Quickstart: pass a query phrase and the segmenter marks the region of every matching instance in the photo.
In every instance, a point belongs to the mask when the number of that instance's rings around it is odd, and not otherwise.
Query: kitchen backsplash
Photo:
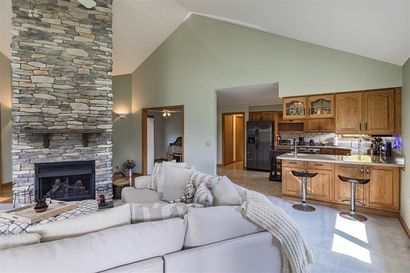
[[[334,137],[337,135],[334,133],[310,133],[290,132],[283,132],[279,135],[281,135],[281,139],[295,139],[298,141],[299,136],[300,137],[304,137],[306,143],[310,143],[309,142],[312,138],[316,144],[322,141],[332,142],[333,144],[334,140]]]

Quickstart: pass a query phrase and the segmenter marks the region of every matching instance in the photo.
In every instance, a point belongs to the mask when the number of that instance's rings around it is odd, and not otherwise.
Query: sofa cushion
[[[162,200],[167,201],[173,201],[183,196],[185,191],[188,180],[193,170],[184,168],[177,167],[169,165],[164,165],[163,176],[158,183],[158,192],[163,193]]]
[[[215,183],[212,184],[212,193],[214,197],[214,204],[217,206],[227,206],[231,205],[233,206],[237,206],[242,204],[242,199],[235,186],[226,176],[223,176],[218,178]]]
[[[195,208],[190,209],[185,217],[185,221],[187,222],[187,232],[185,237],[184,248],[196,247],[245,235],[262,231],[263,229],[242,216],[238,207],[226,206],[219,206],[221,207]]]
[[[151,179],[151,177],[149,176],[136,176],[134,180],[134,187],[137,189],[149,189],[149,183]]]
[[[131,216],[129,203],[121,206],[86,215],[42,225],[35,225],[28,228],[27,231],[41,234],[41,241],[43,242],[56,240],[78,236],[92,232],[102,230],[107,228],[129,224],[131,223]]]
[[[0,252],[1,261],[0,266],[0,272],[97,272],[163,255],[181,250],[186,229],[183,219],[170,219],[164,221],[144,223],[124,226],[112,228],[78,237],[28,246],[17,248],[7,249]]]
[[[142,273],[163,273],[164,263],[162,258],[158,257],[154,258],[152,258],[134,263],[121,266],[101,272],[102,273],[137,273],[135,272]]]
[[[152,173],[150,176],[150,180],[148,183],[148,189],[157,190],[158,190],[158,185],[160,182],[164,177],[164,167],[166,166],[170,166],[182,168],[188,168],[188,167],[187,163],[183,162],[177,162],[175,160],[171,161],[165,161],[161,163],[155,163],[154,166]]]
[[[24,246],[33,244],[40,243],[40,240],[41,236],[37,233],[22,233],[18,234],[6,235],[0,236],[0,250],[3,249],[11,248],[20,246]]]
[[[138,189],[131,187],[126,187],[122,189],[121,196],[123,202],[126,203],[152,203],[159,202],[161,199],[162,194],[157,192],[153,190],[145,189]]]

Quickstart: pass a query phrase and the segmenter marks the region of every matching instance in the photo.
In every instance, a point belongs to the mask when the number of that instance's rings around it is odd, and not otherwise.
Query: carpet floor
[[[299,225],[306,240],[314,252],[315,262],[311,267],[311,272],[344,272],[348,273],[371,272],[410,272],[410,241],[403,229],[398,219],[394,218],[372,215],[367,215],[368,221],[363,223],[346,220],[338,215],[339,210],[323,206],[315,205],[316,212],[304,212],[298,211],[292,208],[294,202],[275,197],[269,197],[274,204],[280,207]]]

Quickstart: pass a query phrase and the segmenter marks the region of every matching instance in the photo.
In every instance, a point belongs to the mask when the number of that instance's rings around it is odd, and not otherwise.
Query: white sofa
[[[208,208],[191,208],[184,218],[176,218],[153,222],[134,224],[126,224],[90,233],[76,237],[68,236],[69,238],[26,246],[13,248],[0,251],[0,272],[125,272],[129,273],[134,272],[152,273],[163,272],[211,273],[266,272],[281,272],[282,266],[282,258],[279,242],[269,233],[262,230],[242,216],[237,207],[212,207]],[[86,225],[88,215],[82,217],[81,221],[76,220],[81,225]],[[75,229],[72,222],[70,226]]]

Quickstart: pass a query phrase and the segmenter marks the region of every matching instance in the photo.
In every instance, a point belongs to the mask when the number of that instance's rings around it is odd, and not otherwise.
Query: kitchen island
[[[388,158],[378,156],[360,155],[341,156],[337,155],[307,154],[298,154],[289,153],[278,156],[278,159],[282,160],[282,196],[292,198],[300,198],[301,192],[301,181],[292,175],[292,170],[317,173],[317,176],[308,180],[307,186],[308,190],[308,199],[319,202],[322,204],[337,207],[342,207],[348,209],[348,200],[350,197],[350,184],[340,181],[338,175],[357,178],[369,178],[370,182],[365,185],[358,185],[356,194],[357,200],[361,205],[358,205],[357,210],[382,214],[392,215],[398,215],[400,210],[400,168],[403,168],[405,163],[404,157],[399,156]]]

